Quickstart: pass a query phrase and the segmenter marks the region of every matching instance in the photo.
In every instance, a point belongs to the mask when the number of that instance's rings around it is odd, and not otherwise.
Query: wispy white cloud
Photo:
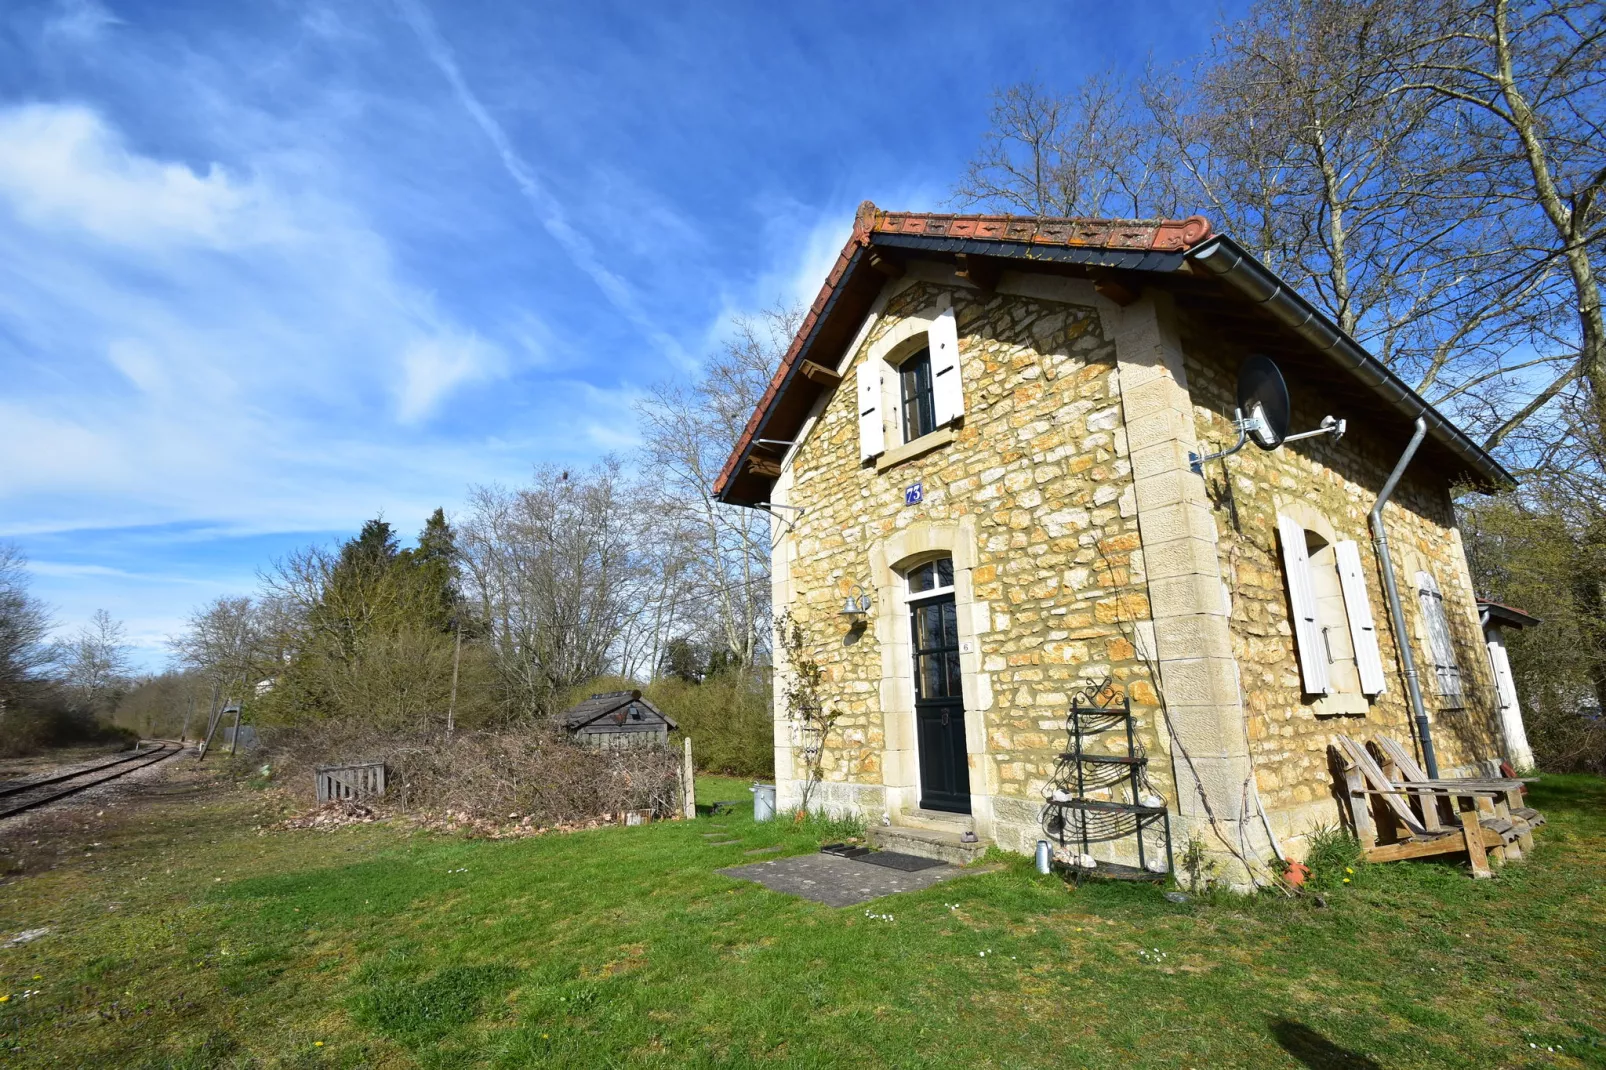
[[[153,584],[184,584],[211,587],[217,586],[216,578],[170,573],[152,573],[138,572],[97,564],[72,563],[35,560],[28,563],[29,571],[39,576],[73,579],[86,578],[106,578]]]
[[[643,308],[630,284],[603,262],[590,238],[572,223],[567,212],[538,177],[536,171],[514,145],[501,123],[494,117],[466,81],[454,53],[440,33],[430,13],[420,0],[396,0],[399,11],[417,36],[427,56],[446,79],[458,101],[490,143],[502,165],[535,213],[540,224],[577,266],[596,284],[616,310],[661,352],[684,366],[690,360],[679,341],[662,327],[662,323]]]
[[[34,104],[0,111],[0,194],[23,221],[47,229],[70,228],[106,242],[134,246],[161,246],[177,242],[225,249],[282,237],[271,199],[214,165],[201,175],[182,165],[133,154],[97,113],[80,105]]]
[[[399,393],[399,417],[405,422],[414,423],[429,415],[443,398],[460,385],[493,377],[504,369],[505,361],[499,351],[475,334],[461,335],[438,335],[417,340],[408,346],[402,357],[403,375]]]
[[[95,0],[60,0],[45,25],[45,33],[47,37],[78,44],[92,42],[98,39],[109,29],[124,22],[105,5]]]
[[[0,357],[7,366],[8,391],[0,399],[0,501],[8,502],[0,528],[37,531],[205,520],[236,530],[326,530],[349,525],[363,513],[436,503],[474,479],[524,468],[534,440],[582,442],[593,412],[587,392],[554,380],[537,400],[540,410],[558,410],[501,450],[482,445],[490,426],[444,438],[430,429],[458,397],[540,362],[548,332],[533,309],[511,317],[507,345],[464,323],[402,273],[389,246],[357,209],[306,183],[305,159],[289,174],[272,154],[237,174],[214,165],[197,168],[140,152],[101,114],[80,104],[0,107]]]

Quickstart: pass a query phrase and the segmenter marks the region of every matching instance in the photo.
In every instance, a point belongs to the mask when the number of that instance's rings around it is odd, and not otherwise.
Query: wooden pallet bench
[[[1544,821],[1541,814],[1521,805],[1522,780],[1511,778],[1428,778],[1399,743],[1382,736],[1378,745],[1381,760],[1351,738],[1340,735],[1334,747],[1335,764],[1344,782],[1343,794],[1349,805],[1352,826],[1369,861],[1381,862],[1466,853],[1476,878],[1491,878],[1490,856],[1501,862],[1518,858],[1532,847],[1532,829]],[[1384,821],[1374,820],[1372,800],[1384,803]],[[1451,820],[1447,822],[1440,804],[1447,799]]]

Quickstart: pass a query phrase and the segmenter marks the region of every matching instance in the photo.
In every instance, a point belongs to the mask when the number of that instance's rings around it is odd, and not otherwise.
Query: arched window
[[[1316,622],[1322,638],[1322,652],[1328,662],[1329,684],[1333,691],[1339,693],[1359,693],[1361,689],[1358,669],[1339,574],[1334,544],[1315,532],[1306,530],[1304,534],[1312,586],[1316,607]]]
[[[929,347],[923,347],[897,365],[904,441],[909,442],[933,431],[936,427],[931,372],[931,359]]]
[[[1384,690],[1382,665],[1357,543],[1333,538],[1329,524],[1319,521],[1324,531],[1314,529],[1287,515],[1279,514],[1277,519],[1287,580],[1294,635],[1304,692],[1310,695],[1377,695]]]
[[[914,443],[958,420],[964,413],[964,396],[955,312],[951,306],[942,303],[934,313],[905,319],[878,341],[856,372],[861,458],[868,461],[889,452],[888,435],[892,436],[891,450]]]

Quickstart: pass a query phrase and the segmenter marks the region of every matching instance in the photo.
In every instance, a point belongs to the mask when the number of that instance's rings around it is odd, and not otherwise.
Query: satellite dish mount
[[[1291,416],[1291,407],[1286,384],[1279,369],[1270,358],[1256,354],[1247,358],[1241,366],[1238,381],[1234,428],[1238,433],[1238,441],[1228,449],[1203,456],[1189,452],[1190,466],[1194,473],[1202,476],[1204,463],[1227,457],[1239,451],[1251,440],[1264,451],[1274,451],[1286,442],[1331,434],[1336,442],[1345,432],[1347,421],[1325,416],[1318,429],[1293,435],[1287,433]]]

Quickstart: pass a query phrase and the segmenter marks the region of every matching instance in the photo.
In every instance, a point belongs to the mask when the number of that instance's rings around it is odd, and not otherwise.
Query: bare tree
[[[1500,251],[1508,263],[1509,288],[1558,313],[1535,322],[1535,348],[1556,347],[1569,357],[1522,407],[1508,415],[1488,437],[1496,444],[1578,381],[1587,384],[1593,426],[1606,429],[1606,332],[1600,280],[1606,249],[1606,9],[1596,0],[1477,0],[1432,6],[1434,23],[1424,24],[1405,76],[1407,89],[1425,91],[1454,105],[1462,124],[1463,167],[1481,208],[1505,228]]]
[[[1143,216],[1173,201],[1176,191],[1169,158],[1149,151],[1156,141],[1155,123],[1136,90],[1111,73],[1092,76],[1067,94],[1059,97],[1037,82],[1027,82],[1005,88],[994,93],[990,129],[954,194],[964,204],[983,204],[1035,216]]]
[[[672,533],[682,542],[685,566],[680,620],[701,622],[701,631],[722,643],[739,665],[752,665],[766,642],[770,605],[769,554],[771,521],[759,512],[722,505],[712,495],[714,481],[757,406],[802,317],[799,309],[774,308],[757,316],[737,318],[733,336],[696,381],[658,384],[651,399],[637,408],[644,427],[643,463],[653,484],[663,489],[661,508]]]
[[[0,543],[0,714],[17,703],[21,689],[49,663],[52,651],[46,640],[52,625],[48,608],[30,593],[26,559],[17,547],[9,543]]]
[[[75,635],[58,643],[56,657],[61,680],[81,709],[99,712],[105,708],[117,689],[126,682],[131,663],[124,624],[112,618],[106,610],[100,608]]]
[[[568,689],[613,667],[618,644],[641,594],[642,567],[636,552],[637,526],[643,518],[632,506],[617,461],[609,461],[587,473],[573,473],[548,466],[537,469],[532,486],[517,490],[482,486],[471,491],[469,516],[461,527],[461,547],[469,598],[477,603],[506,700],[512,708],[529,713],[551,713],[554,702]]]
[[[192,613],[183,632],[169,639],[169,647],[182,665],[199,671],[225,688],[241,688],[263,671],[265,636],[257,607],[251,598],[221,596]]]
[[[1600,256],[1602,156],[1600,89],[1601,11],[1596,5],[1549,0],[1522,8],[1522,31],[1502,35],[1505,0],[1260,0],[1246,18],[1224,27],[1208,53],[1183,70],[1147,73],[1126,91],[1102,75],[1061,96],[1031,84],[1005,90],[996,97],[993,126],[955,195],[960,202],[1036,213],[1174,215],[1203,211],[1246,244],[1424,394],[1499,445],[1520,426],[1529,436],[1512,455],[1528,466],[1569,436],[1555,401],[1598,351],[1600,299],[1590,255]],[[1483,98],[1465,89],[1473,52],[1488,58]],[[1526,76],[1537,104],[1519,104]],[[1523,128],[1549,137],[1537,150]],[[1544,162],[1557,177],[1546,194]]]

